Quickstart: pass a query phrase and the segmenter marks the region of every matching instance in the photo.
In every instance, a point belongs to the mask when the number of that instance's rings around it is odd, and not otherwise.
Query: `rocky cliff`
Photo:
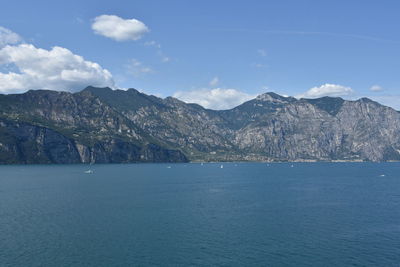
[[[365,98],[355,101],[347,101],[340,98],[298,99],[267,93],[230,110],[216,111],[207,109],[195,104],[188,104],[171,97],[163,99],[141,93],[133,89],[127,91],[88,87],[80,92],[72,93],[41,90],[29,91],[23,94],[7,95],[0,95],[0,163],[85,163],[89,162],[106,163],[133,162],[185,162],[189,160],[207,161],[236,160],[294,161],[299,160],[305,161],[356,160],[379,161],[400,160],[400,113],[390,108]]]

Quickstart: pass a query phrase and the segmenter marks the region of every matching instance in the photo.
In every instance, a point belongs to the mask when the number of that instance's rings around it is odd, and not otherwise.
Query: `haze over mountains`
[[[274,93],[265,93],[230,110],[208,110],[196,104],[187,104],[173,97],[161,98],[141,93],[132,88],[126,91],[107,88],[88,87],[80,92],[73,93],[44,90],[32,90],[22,94],[0,95],[0,163],[6,164],[17,163],[90,163],[163,162],[211,161],[322,161],[343,160],[356,161],[360,160],[377,161],[400,160],[400,112],[366,98],[355,101],[347,101],[340,98],[324,97],[316,99],[298,99],[291,97],[284,97]]]

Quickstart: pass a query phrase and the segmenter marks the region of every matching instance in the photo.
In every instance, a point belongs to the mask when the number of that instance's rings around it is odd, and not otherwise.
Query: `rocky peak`
[[[103,92],[107,91],[109,92],[114,90],[109,87],[99,87],[89,86],[87,87],[80,92],[88,91],[90,92],[99,91],[103,91]]]
[[[282,96],[273,92],[268,92],[257,96],[255,100],[260,101],[278,103],[289,103],[295,101],[296,101],[296,99],[292,97],[288,97]]]
[[[357,99],[357,102],[369,104],[380,105],[379,103],[368,98],[364,97],[362,99],[361,97],[358,101]]]
[[[316,106],[318,108],[325,111],[331,115],[334,116],[339,112],[345,100],[339,97],[331,97],[325,96],[327,97],[323,97],[314,99],[302,99],[302,101],[304,101]]]
[[[165,98],[164,101],[165,102],[169,104],[178,105],[186,104],[186,103],[174,97],[169,96]]]

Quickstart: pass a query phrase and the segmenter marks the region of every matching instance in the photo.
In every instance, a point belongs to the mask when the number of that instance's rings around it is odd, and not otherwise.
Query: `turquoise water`
[[[220,168],[220,164],[154,164],[96,165],[90,166],[94,173],[90,174],[84,173],[89,167],[83,165],[53,166],[0,166],[0,266],[207,266],[211,265],[228,266],[399,266],[400,258],[400,163],[293,163],[272,164],[260,163],[224,163],[224,168]]]

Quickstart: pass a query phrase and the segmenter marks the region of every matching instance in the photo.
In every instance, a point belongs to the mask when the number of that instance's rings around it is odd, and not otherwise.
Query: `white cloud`
[[[118,41],[139,40],[142,36],[142,35],[149,31],[148,27],[142,22],[138,20],[134,19],[124,19],[114,15],[102,15],[95,18],[92,27],[95,33]]]
[[[147,66],[143,65],[143,63],[136,59],[131,59],[129,64],[127,66],[128,72],[132,74],[133,76],[138,77],[142,76],[145,74],[152,73],[153,71],[153,69]]]
[[[214,77],[209,83],[210,86],[212,87],[216,86],[219,82],[219,78],[218,77]]]
[[[17,34],[6,28],[0,26],[0,48],[5,46],[9,44],[16,44],[21,42],[22,40],[22,38]]]
[[[267,56],[267,52],[263,49],[258,49],[257,52],[260,56],[265,57]]]
[[[241,104],[246,101],[247,101],[256,97],[255,95],[250,95],[246,93],[239,91],[235,89],[227,89],[218,88],[214,89],[202,89],[187,91],[180,91],[176,92],[173,96],[185,102],[190,103],[196,103],[206,108],[214,109],[218,110],[225,109],[229,109]]]
[[[377,85],[373,85],[370,89],[370,91],[376,92],[381,91],[383,91],[383,88],[381,86]]]
[[[318,87],[314,87],[310,89],[304,93],[296,96],[296,98],[317,98],[325,96],[338,97],[351,95],[354,91],[349,87],[344,86],[335,84],[328,84],[328,83]]]
[[[75,91],[80,90],[89,85],[98,86],[114,86],[114,82],[111,74],[108,70],[104,69],[98,64],[90,61],[86,61],[83,57],[74,54],[68,49],[56,46],[49,50],[38,48],[30,44],[23,44],[16,46],[6,46],[0,50],[0,65],[6,65],[13,64],[18,71],[5,73],[0,72],[0,93],[14,93],[26,91],[28,89],[47,89],[63,91]]]

